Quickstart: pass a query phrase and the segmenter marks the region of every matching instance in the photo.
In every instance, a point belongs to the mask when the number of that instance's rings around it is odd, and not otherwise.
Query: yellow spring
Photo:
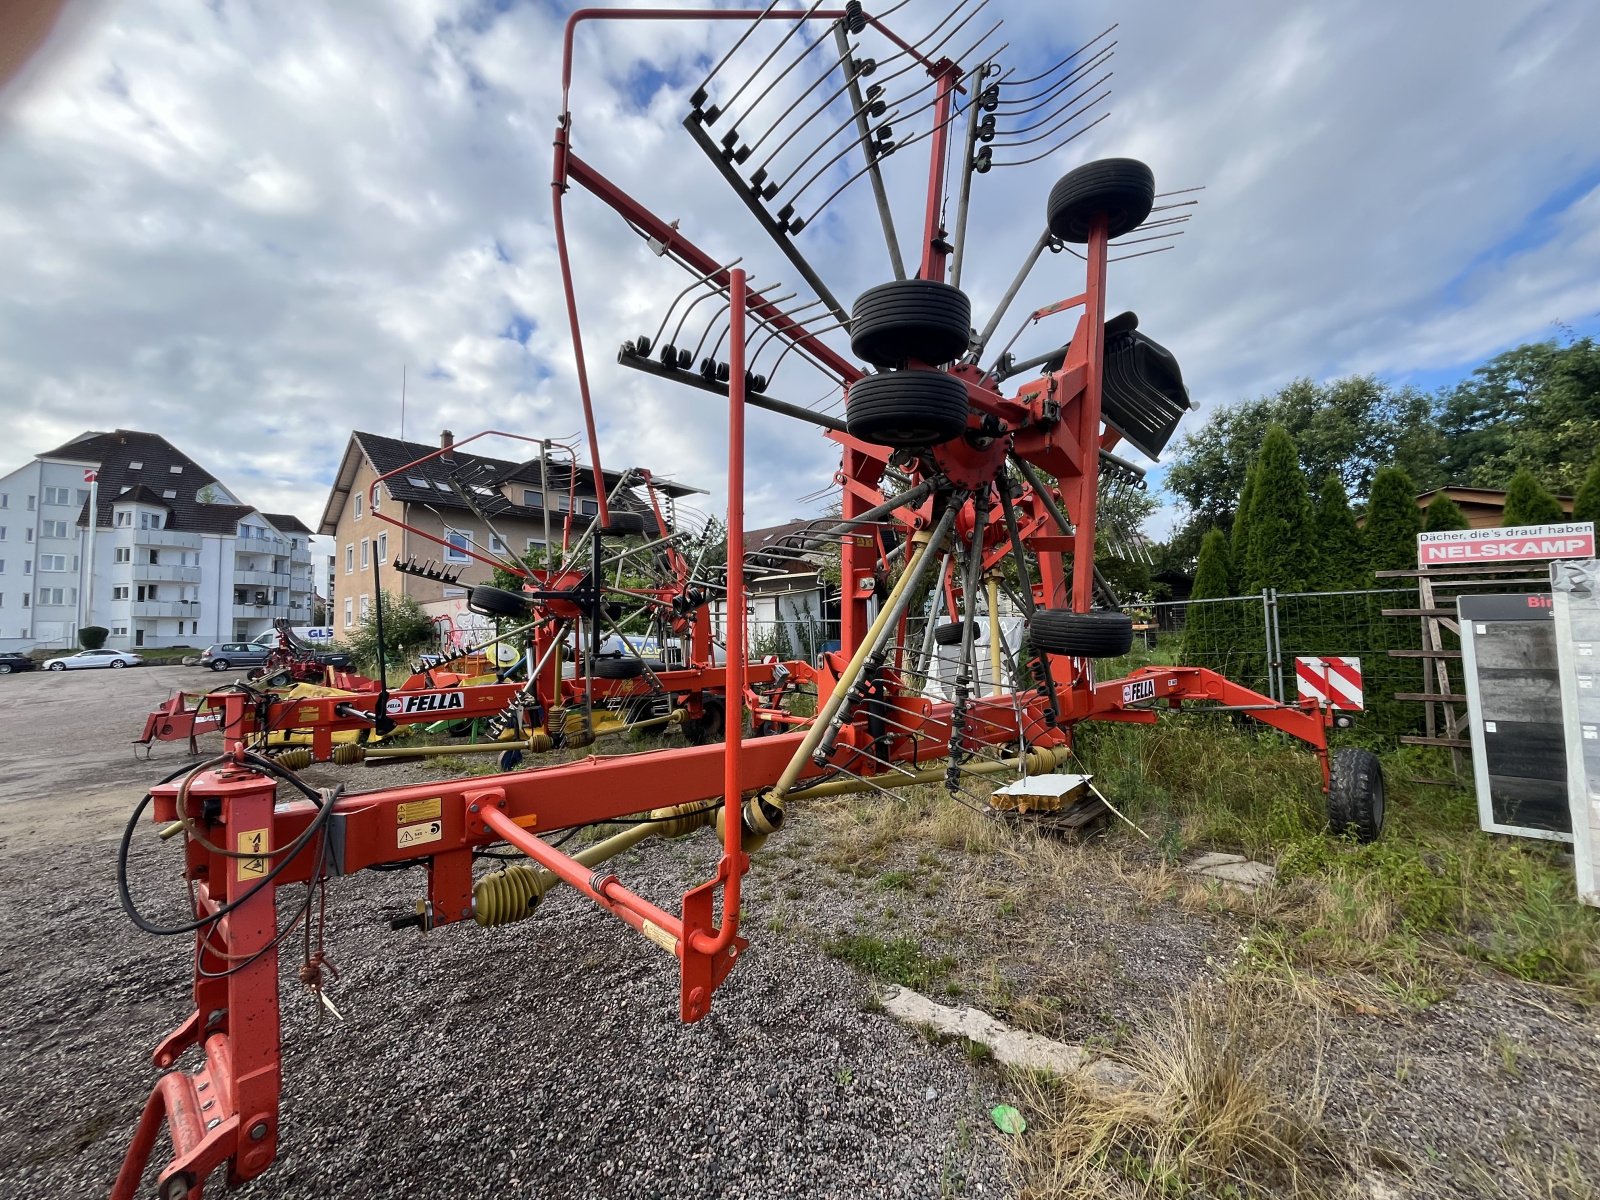
[[[473,886],[473,917],[480,926],[495,926],[517,921],[532,915],[553,878],[538,868],[521,863],[503,868],[482,876]]]
[[[333,751],[333,761],[339,765],[352,765],[364,761],[366,754],[366,746],[358,743],[341,743],[334,746]]]
[[[595,739],[594,730],[587,728],[580,729],[566,733],[564,745],[568,748],[583,748],[592,744]]]
[[[290,770],[302,770],[311,766],[315,761],[313,751],[307,747],[296,747],[284,751],[274,756],[274,762]]]
[[[660,822],[654,830],[660,837],[677,838],[710,824],[713,818],[713,809],[703,801],[694,801],[676,806],[654,809],[649,814],[650,820]]]

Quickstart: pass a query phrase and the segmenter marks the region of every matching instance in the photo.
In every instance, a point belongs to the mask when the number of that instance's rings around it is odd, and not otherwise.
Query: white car
[[[127,652],[109,649],[82,650],[76,654],[55,658],[47,661],[46,666],[50,671],[61,671],[71,669],[104,668],[121,668],[143,664],[143,660],[140,656]]]

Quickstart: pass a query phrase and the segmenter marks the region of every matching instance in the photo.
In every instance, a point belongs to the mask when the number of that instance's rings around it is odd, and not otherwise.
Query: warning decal
[[[400,827],[397,832],[397,846],[402,849],[441,840],[442,836],[442,820],[434,820],[428,822]]]
[[[1299,697],[1325,703],[1334,710],[1359,711],[1364,707],[1360,659],[1356,657],[1307,657],[1295,658],[1297,690]]]
[[[403,825],[438,818],[442,815],[442,797],[435,797],[426,799],[399,803],[396,807],[397,824]]]
[[[238,833],[236,841],[236,849],[239,854],[258,855],[263,857],[249,857],[237,859],[237,876],[239,880],[263,878],[268,871],[268,860],[265,856],[270,850],[269,832],[268,828]]]

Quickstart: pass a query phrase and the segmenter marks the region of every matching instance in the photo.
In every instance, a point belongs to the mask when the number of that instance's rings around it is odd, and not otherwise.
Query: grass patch
[[[824,949],[832,957],[876,978],[923,992],[945,979],[955,969],[956,961],[949,956],[929,957],[915,939],[902,937],[887,941],[868,934],[853,933],[840,936],[825,943]]]

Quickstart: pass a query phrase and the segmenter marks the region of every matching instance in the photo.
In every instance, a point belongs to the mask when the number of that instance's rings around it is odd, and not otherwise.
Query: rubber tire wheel
[[[725,734],[725,705],[721,697],[707,697],[702,700],[703,717],[686,721],[681,725],[686,741],[695,745],[707,745],[719,739]]]
[[[850,435],[862,441],[899,448],[928,446],[946,442],[962,434],[967,426],[969,404],[965,385],[960,380],[941,372],[915,370],[865,376],[850,386],[847,402],[847,429]]]
[[[612,680],[631,680],[643,675],[645,668],[643,659],[635,657],[624,657],[620,658],[601,658],[593,661],[593,674],[596,678]]]
[[[507,590],[487,585],[479,585],[472,588],[468,598],[468,608],[483,614],[516,618],[526,617],[529,613],[529,603],[523,596]]]
[[[12,673],[14,669],[10,663],[0,663],[0,674],[8,674]]]
[[[1125,613],[1106,611],[1080,613],[1068,610],[1039,609],[1034,614],[1029,626],[1029,642],[1036,653],[1063,655],[1086,658],[1115,658],[1130,653],[1133,643],[1132,619]]]
[[[850,328],[852,349],[858,357],[880,368],[902,367],[909,359],[932,365],[950,362],[965,354],[971,338],[971,304],[967,296],[956,287],[940,281],[909,279],[884,283],[863,292],[853,305]]]
[[[49,669],[53,671],[65,671],[65,664],[61,663],[53,663],[49,665]]]
[[[647,524],[644,514],[630,511],[611,511],[609,522],[601,527],[601,534],[611,536],[636,536],[646,532]]]
[[[119,659],[115,659],[110,662],[109,666],[113,669],[119,669],[124,668],[129,664]]]
[[[1360,843],[1371,843],[1382,833],[1386,813],[1385,790],[1380,759],[1371,751],[1355,748],[1344,748],[1334,752],[1331,774],[1332,778],[1327,800],[1327,809],[1330,828],[1336,837],[1352,832]]]
[[[523,760],[523,752],[518,749],[508,749],[500,753],[497,757],[497,764],[499,771],[504,772],[515,770]]]
[[[291,685],[294,681],[292,673],[285,671],[274,674],[263,681],[267,687],[283,687]]]
[[[959,645],[962,641],[964,625],[961,621],[936,625],[933,634],[933,640],[936,645],[943,646],[952,646]]]
[[[1067,174],[1053,186],[1048,203],[1048,227],[1051,234],[1065,242],[1075,244],[1087,244],[1092,218],[1103,216],[1108,218],[1108,237],[1113,239],[1127,234],[1143,223],[1151,212],[1155,195],[1153,173],[1144,162],[1127,158],[1108,158],[1085,163]]]
[[[212,661],[209,665],[213,671],[219,672],[228,670],[230,665],[227,659],[218,659]]]

